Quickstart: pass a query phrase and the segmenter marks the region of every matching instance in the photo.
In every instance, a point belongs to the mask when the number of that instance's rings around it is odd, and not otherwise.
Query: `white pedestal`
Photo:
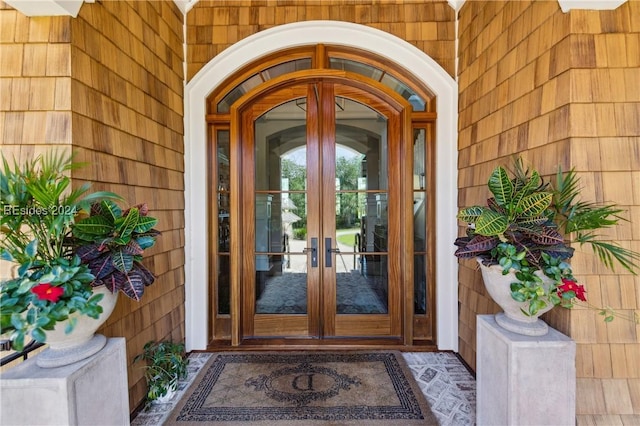
[[[477,363],[476,367],[477,405],[477,425],[575,425],[575,406],[576,384],[575,361],[576,343],[565,335],[550,327],[549,333],[543,336],[532,337],[516,334],[502,328],[496,323],[493,315],[478,315],[477,320]]]
[[[54,368],[41,368],[36,365],[37,355],[0,375],[0,396],[1,402],[0,425],[129,425],[129,411],[125,338],[110,338],[103,349],[91,357],[66,366]]]

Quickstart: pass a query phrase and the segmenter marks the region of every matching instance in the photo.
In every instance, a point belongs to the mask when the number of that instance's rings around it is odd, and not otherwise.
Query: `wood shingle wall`
[[[187,64],[187,79],[193,77],[202,66],[232,44],[259,31],[285,23],[323,19],[341,20],[372,26],[409,41],[437,61],[449,74],[455,75],[455,14],[446,1],[292,0],[230,0],[223,3],[200,1],[187,15],[187,58],[182,57],[182,16],[172,1],[101,2],[84,4],[78,18],[60,17],[28,18],[0,2],[0,131],[3,153],[22,159],[53,147],[78,150],[78,160],[91,163],[73,176],[77,184],[89,179],[95,188],[116,191],[132,203],[147,202],[163,233],[145,262],[159,277],[139,304],[121,296],[115,311],[102,331],[108,335],[127,337],[131,409],[143,399],[145,385],[141,370],[130,363],[148,339],[184,338],[183,89],[183,59]],[[560,164],[565,170],[575,166],[583,181],[585,199],[617,203],[629,212],[630,221],[604,234],[640,252],[640,27],[640,0],[631,0],[614,11],[579,11],[563,14],[556,1],[467,1],[459,13],[459,206],[483,203],[487,197],[486,180],[494,166],[509,163],[511,154],[521,154],[530,165],[549,177]],[[556,308],[546,317],[550,324],[574,338],[578,344],[577,362],[579,423],[624,421],[640,412],[640,326],[619,320],[606,325],[594,311],[577,308],[571,311]],[[589,301],[628,313],[640,308],[640,278],[618,270],[614,273],[598,266],[589,252],[578,252],[572,261],[576,275],[587,288]],[[475,366],[475,316],[499,310],[489,298],[472,261],[460,263],[460,353],[470,365]]]
[[[145,253],[145,263],[158,278],[147,290],[139,303],[120,294],[115,311],[100,332],[108,336],[126,336],[131,410],[140,404],[147,390],[142,369],[131,362],[148,340],[172,339],[177,342],[184,341],[184,188],[183,93],[183,16],[173,1],[107,1],[84,4],[77,18],[63,17],[28,18],[7,6],[0,8],[0,133],[2,137],[2,152],[23,159],[29,155],[60,145],[77,153],[77,160],[89,164],[72,175],[74,185],[81,185],[85,180],[93,182],[93,189],[115,191],[132,204],[147,202],[151,215],[159,219],[158,229],[163,232],[155,247]]]
[[[575,168],[582,180],[584,200],[615,203],[629,212],[624,216],[631,221],[599,233],[638,252],[640,248],[640,85],[640,2],[631,0],[614,11],[594,11],[574,10],[564,15],[555,1],[511,2],[467,2],[461,10],[459,28],[460,39],[459,206],[483,203],[487,196],[486,179],[496,164],[509,164],[511,154],[521,154],[529,164],[550,177],[560,164],[564,169]],[[576,308],[572,310],[554,309],[545,320],[577,341],[577,411],[579,424],[615,424],[637,420],[640,412],[640,326],[619,318],[607,325],[594,309]],[[588,300],[596,306],[609,306],[628,316],[640,308],[640,278],[618,268],[613,272],[602,267],[589,249],[578,249],[572,263],[576,276],[586,287]],[[485,292],[480,275],[472,262],[462,262],[460,272],[460,352],[471,365],[475,364],[475,315],[498,310]]]
[[[629,212],[624,217],[630,220],[613,229],[600,233],[628,247],[640,252],[640,1],[635,0],[625,4],[614,11],[571,11],[570,16],[571,36],[569,41],[571,50],[569,75],[570,83],[570,135],[571,165],[579,171],[585,185],[586,197],[590,200],[615,203]],[[622,320],[605,323],[592,311],[583,309],[571,312],[571,336],[578,342],[577,369],[577,413],[587,415],[581,419],[585,424],[592,419],[603,419],[612,423],[619,417],[624,421],[627,417],[636,414],[635,421],[640,421],[640,325]],[[591,302],[599,306],[610,306],[622,314],[633,315],[633,311],[640,311],[640,278],[618,268],[613,272],[602,267],[588,249],[574,256],[573,266],[587,286]]]
[[[172,339],[177,342],[184,341],[184,204],[183,80],[182,14],[172,1],[130,2],[109,1],[83,5],[78,17],[71,22],[72,111],[73,145],[79,160],[90,164],[74,174],[75,181],[93,181],[95,189],[116,191],[131,204],[147,202],[151,216],[158,217],[161,234],[153,248],[145,252],[146,264],[157,277],[156,283],[146,288],[142,301],[136,302],[120,294],[117,306],[102,331],[107,336],[124,336],[127,340],[127,354],[129,367],[130,409],[136,408],[146,394],[146,386],[142,369],[131,362],[148,340]]]
[[[53,148],[68,149],[71,144],[71,116],[70,93],[71,77],[70,44],[70,17],[49,17],[29,18],[0,2],[0,132],[2,144],[2,153],[9,159],[15,157],[20,162]]]
[[[555,72],[557,58],[565,53],[557,51],[557,45],[569,35],[568,16],[561,13],[557,2],[500,2],[491,2],[467,2],[460,11],[459,32],[459,182],[458,203],[461,207],[485,203],[489,193],[485,185],[491,172],[497,165],[509,165],[513,154],[520,153],[544,175],[552,174],[559,163],[567,169],[570,161],[567,135],[560,130],[569,127],[567,109],[569,88],[564,75]],[[498,312],[500,308],[491,300],[485,289],[475,261],[464,261],[460,263],[459,283],[459,297],[461,304],[459,331],[459,351],[466,361],[475,368],[476,315]]]
[[[397,36],[411,43],[426,53],[443,67],[450,75],[454,76],[455,62],[455,14],[446,1],[396,0],[375,1],[369,0],[229,0],[222,2],[201,0],[187,14],[187,75],[189,80],[208,62],[225,49],[238,41],[258,32],[275,26],[296,22],[314,20],[336,20],[356,23],[373,27]]]
[[[70,94],[71,78],[70,55],[70,17],[51,17],[29,18],[0,2],[0,140],[3,155],[11,161],[14,157],[19,163],[52,149],[70,152],[72,139]],[[0,260],[0,277],[11,277],[11,264]]]

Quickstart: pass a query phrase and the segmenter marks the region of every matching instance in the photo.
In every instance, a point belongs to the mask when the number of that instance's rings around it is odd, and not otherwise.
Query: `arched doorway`
[[[442,146],[443,136],[452,135],[455,121],[455,100],[453,88],[455,83],[425,55],[406,43],[392,36],[370,28],[339,22],[311,22],[289,25],[267,31],[250,38],[254,41],[265,41],[265,50],[286,47],[296,40],[296,44],[312,45],[311,40],[333,42],[337,47],[355,43],[359,49],[385,53],[389,57],[396,56],[405,65],[418,64],[432,70],[431,87],[436,87],[435,93],[438,97],[438,112],[442,111],[446,114],[444,118],[438,117],[435,146],[433,156],[437,165],[438,185],[434,195],[434,219],[438,229],[438,240],[432,242],[433,250],[431,263],[439,267],[434,269],[436,299],[432,302],[435,308],[428,313],[437,317],[437,328],[432,337],[440,349],[457,349],[457,299],[455,262],[444,256],[442,237],[448,240],[443,244],[448,247],[456,234],[455,221],[455,192],[450,188],[455,188],[455,157],[455,142]],[[217,89],[234,74],[242,74],[242,66],[252,63],[241,55],[251,56],[243,40],[235,47],[223,52],[201,71],[187,87],[187,115],[186,182],[187,204],[187,304],[186,308],[187,332],[187,345],[192,349],[205,347],[210,336],[225,332],[224,327],[216,331],[216,324],[209,321],[208,301],[204,296],[210,293],[201,279],[208,281],[207,263],[200,250],[208,251],[202,236],[202,226],[194,227],[196,223],[202,224],[208,208],[203,202],[207,197],[207,189],[197,172],[207,170],[208,166],[203,155],[204,135],[226,130],[220,127],[212,133],[202,128],[202,122],[197,124],[194,117],[206,115],[201,105],[203,94],[210,94],[212,89]],[[403,293],[397,295],[402,310],[394,325],[389,325],[389,329],[401,327],[400,333],[384,333],[406,339],[414,337],[406,330],[412,330],[413,296],[413,284],[400,279],[405,287]],[[241,291],[243,284],[230,285],[231,293],[239,291],[243,294],[230,295],[231,304],[242,304],[243,297],[254,292],[255,286]],[[230,320],[228,331],[232,333],[236,342],[247,336],[246,318],[233,327]],[[214,65],[221,66],[235,64],[223,79],[217,77],[212,80]],[[396,262],[394,267],[406,271],[414,266],[413,259],[407,260],[410,256],[405,256],[404,260]],[[277,257],[278,251],[253,253],[256,270],[257,255]],[[324,239],[329,237],[319,236],[318,250],[325,250]],[[205,235],[215,234],[215,226],[209,221],[209,228]],[[404,134],[403,139],[415,141],[414,134]],[[230,126],[230,139],[235,140],[238,136]],[[368,35],[368,39],[354,36],[354,32]],[[245,102],[237,97],[230,105]],[[415,82],[423,84],[418,77],[413,77]],[[251,98],[252,94],[246,93],[245,100]],[[413,202],[405,193],[405,201]],[[326,318],[313,321],[324,323]],[[250,51],[256,52],[254,42]],[[364,84],[372,86],[369,78]],[[389,59],[371,54],[385,61]],[[252,205],[253,215],[257,211]],[[385,256],[384,251],[376,255]],[[213,329],[206,330],[210,324]]]
[[[403,276],[403,251],[388,248],[402,246],[402,179],[410,176],[401,168],[402,136],[399,130],[403,111],[409,105],[402,98],[386,100],[353,85],[351,80],[329,70],[308,70],[284,84],[275,82],[247,98],[246,102],[241,98],[231,115],[237,130],[230,146],[231,162],[237,159],[236,176],[230,175],[231,199],[231,211],[240,216],[230,223],[230,236],[239,240],[230,250],[230,276],[231,299],[231,327],[239,342],[265,343],[266,337],[282,346],[281,337],[287,337],[286,344],[337,344],[371,341],[378,337],[391,338],[402,345]],[[290,234],[285,233],[285,218],[292,208],[303,223]],[[213,271],[212,283],[224,284],[227,276]],[[341,243],[339,236],[357,236],[352,243]],[[357,151],[346,151],[356,140],[360,143]],[[227,338],[223,333],[214,340]],[[214,312],[218,321],[225,319]]]

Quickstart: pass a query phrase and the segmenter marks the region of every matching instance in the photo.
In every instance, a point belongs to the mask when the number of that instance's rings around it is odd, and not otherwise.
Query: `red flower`
[[[46,300],[54,303],[58,301],[64,292],[64,288],[53,286],[47,283],[43,283],[33,287],[30,292],[34,293],[40,300]]]
[[[563,285],[558,286],[558,296],[562,296],[562,294],[566,292],[573,291],[578,299],[582,301],[586,301],[585,291],[584,286],[578,284],[574,281],[568,279],[562,278]]]

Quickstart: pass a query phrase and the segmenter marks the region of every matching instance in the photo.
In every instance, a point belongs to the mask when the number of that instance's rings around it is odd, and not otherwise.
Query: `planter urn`
[[[528,308],[529,302],[517,302],[511,295],[510,284],[518,281],[515,275],[515,271],[511,270],[505,275],[501,266],[497,265],[487,266],[483,265],[481,259],[477,259],[480,267],[485,287],[491,297],[504,311],[495,315],[495,319],[498,325],[507,330],[518,334],[530,336],[542,336],[548,333],[548,325],[543,321],[539,319],[540,316],[552,309],[554,305],[550,303],[545,308],[541,309],[534,315],[527,315],[523,311],[528,312]],[[549,286],[554,282],[540,271],[535,273],[543,280],[543,285]]]
[[[46,343],[49,347],[36,356],[36,365],[42,368],[52,368],[64,366],[87,358],[100,351],[107,344],[107,338],[103,335],[94,333],[109,318],[115,307],[117,300],[118,292],[113,293],[104,286],[98,286],[93,289],[95,294],[104,294],[103,298],[99,303],[103,310],[98,319],[76,313],[70,315],[76,318],[76,325],[70,334],[64,332],[69,320],[57,323],[54,329],[46,332]]]

